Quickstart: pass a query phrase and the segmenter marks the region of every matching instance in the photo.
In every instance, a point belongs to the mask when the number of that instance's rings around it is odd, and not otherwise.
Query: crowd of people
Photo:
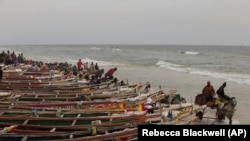
[[[113,82],[117,83],[118,79],[113,77],[114,74],[117,70],[116,66],[109,69],[105,72],[104,69],[100,69],[97,62],[95,64],[93,61],[89,63],[90,62],[83,62],[83,60],[79,59],[77,63],[73,67],[72,69],[73,75],[77,77],[77,75],[80,80],[82,78],[86,79],[89,83],[90,84],[98,84],[104,81],[111,80]]]
[[[7,52],[3,51],[0,55],[0,64],[8,65],[12,64],[17,65],[19,63],[26,63],[27,61],[23,54],[24,53],[19,53],[18,56],[15,52],[15,51],[10,52],[8,49]]]
[[[90,84],[95,84],[100,83],[103,81],[111,80],[115,80],[113,75],[117,70],[116,66],[109,69],[105,72],[105,70],[104,69],[100,69],[97,62],[85,62],[84,63],[82,59],[80,59],[75,63],[77,64],[70,64],[66,62],[64,64],[63,62],[59,63],[56,62],[52,63],[46,63],[42,61],[39,61],[31,60],[25,58],[23,53],[19,53],[18,56],[13,50],[12,52],[8,50],[9,51],[3,51],[0,55],[0,62],[1,66],[0,73],[0,81],[3,77],[3,70],[5,70],[7,66],[19,67],[18,66],[19,64],[30,65],[30,69],[29,67],[27,71],[30,72],[49,72],[52,77],[56,72],[60,72],[65,79],[74,77],[78,79],[78,80],[82,79],[86,79]]]

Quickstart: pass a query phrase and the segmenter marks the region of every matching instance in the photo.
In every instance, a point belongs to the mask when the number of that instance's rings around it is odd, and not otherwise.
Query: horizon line
[[[166,46],[248,46],[250,45],[238,44],[138,44],[140,43],[134,44],[123,44],[125,43],[121,44],[102,44],[98,43],[94,44],[79,44],[75,43],[61,44],[57,43],[59,44],[0,44],[0,46],[50,46],[48,45],[53,46],[60,46],[73,45],[77,46],[78,45],[91,46],[89,45],[94,46],[92,45],[97,46],[105,46],[109,45],[109,46],[126,45],[136,45],[140,46],[142,45],[147,46],[151,45],[160,46],[168,45]]]

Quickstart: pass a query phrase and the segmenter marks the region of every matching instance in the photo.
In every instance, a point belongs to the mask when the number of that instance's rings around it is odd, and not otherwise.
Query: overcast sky
[[[0,0],[0,45],[17,44],[191,44],[226,45],[250,45],[250,0]]]

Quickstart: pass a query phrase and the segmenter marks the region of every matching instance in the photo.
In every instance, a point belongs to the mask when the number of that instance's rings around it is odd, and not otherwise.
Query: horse
[[[218,119],[219,123],[220,122],[225,119],[226,116],[229,120],[229,125],[232,125],[232,119],[234,115],[236,106],[237,104],[236,98],[235,97],[231,97],[233,98],[230,98],[227,102],[221,103],[217,106],[217,110],[216,115]],[[222,105],[223,104],[225,105]]]

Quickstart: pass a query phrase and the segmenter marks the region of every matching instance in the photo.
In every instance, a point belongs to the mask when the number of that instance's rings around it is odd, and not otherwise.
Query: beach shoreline
[[[144,83],[149,81],[152,87],[155,91],[159,89],[159,85],[165,91],[167,92],[171,90],[177,90],[177,92],[189,102],[194,102],[195,96],[201,93],[202,89],[206,84],[209,79],[216,90],[221,86],[223,82],[227,82],[227,86],[225,89],[225,93],[231,97],[236,97],[237,101],[237,105],[235,114],[233,118],[239,119],[240,124],[250,124],[250,115],[243,110],[247,109],[244,107],[250,99],[246,94],[250,89],[247,85],[243,85],[232,82],[210,77],[205,76],[193,75],[188,73],[178,72],[162,69],[157,67],[153,67],[143,66],[139,67],[119,66],[118,70],[114,76],[121,80],[125,80],[125,82],[127,78],[129,83],[139,83],[137,82]]]
[[[43,47],[37,46],[10,46],[2,47],[2,50],[16,51],[18,53],[23,52],[28,59],[40,60],[44,62],[66,62],[75,65],[80,57],[85,62],[97,62],[100,68],[108,69],[112,67],[117,67],[118,71],[113,75],[120,80],[124,80],[125,83],[128,78],[128,83],[146,83],[148,80],[155,91],[159,90],[159,85],[166,92],[172,90],[176,90],[181,96],[186,98],[187,102],[193,102],[197,94],[200,94],[207,81],[210,80],[216,91],[226,80],[227,84],[225,91],[226,94],[232,97],[236,97],[237,103],[235,117],[240,119],[241,124],[250,124],[250,114],[244,110],[250,106],[250,97],[248,93],[250,90],[249,84],[250,76],[247,70],[249,70],[249,48],[244,47],[216,46],[144,46],[129,46],[123,47],[118,46],[114,47],[110,46],[86,46],[82,45],[76,46],[58,46],[48,45]],[[69,52],[66,55],[65,52]]]

